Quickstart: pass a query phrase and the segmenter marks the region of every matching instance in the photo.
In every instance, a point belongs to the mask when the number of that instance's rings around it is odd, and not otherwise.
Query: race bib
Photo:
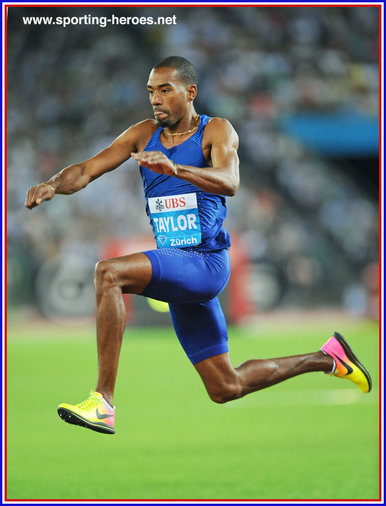
[[[201,229],[198,211],[196,192],[188,194],[148,198],[148,205],[153,225],[156,241],[159,248],[181,247],[180,248],[199,245],[201,242]]]

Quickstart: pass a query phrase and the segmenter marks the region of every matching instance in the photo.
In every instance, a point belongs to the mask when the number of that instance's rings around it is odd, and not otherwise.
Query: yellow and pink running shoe
[[[58,413],[61,418],[68,423],[88,428],[98,432],[109,434],[114,434],[115,432],[114,428],[115,408],[113,408],[106,402],[101,393],[91,390],[89,397],[84,401],[78,404],[74,405],[63,403],[58,406]]]
[[[362,392],[366,393],[370,392],[372,385],[371,377],[368,371],[357,358],[344,338],[338,332],[334,332],[334,336],[329,339],[321,348],[322,352],[332,357],[334,361],[334,366],[330,374],[340,378],[345,378],[351,380],[359,387]]]

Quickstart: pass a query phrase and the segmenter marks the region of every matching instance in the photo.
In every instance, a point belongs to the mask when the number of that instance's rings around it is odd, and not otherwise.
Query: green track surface
[[[224,405],[218,405],[210,401],[197,374],[186,358],[170,328],[128,329],[125,334],[116,389],[116,435],[105,435],[64,423],[55,411],[60,402],[76,403],[85,399],[96,381],[96,350],[93,326],[73,327],[34,323],[9,325],[7,351],[7,499],[254,499],[377,499],[379,495],[378,447],[379,419],[378,325],[370,322],[331,319],[288,322],[273,318],[270,323],[230,329],[231,357],[235,365],[247,359],[299,354],[317,350],[335,329],[340,331],[372,374],[374,391],[364,395],[350,382],[318,373],[307,374]]]

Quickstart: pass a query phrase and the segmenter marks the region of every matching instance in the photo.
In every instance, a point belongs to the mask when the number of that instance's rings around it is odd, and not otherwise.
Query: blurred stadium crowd
[[[342,110],[357,111],[367,117],[378,117],[378,8],[366,7],[205,7],[37,8],[13,7],[9,9],[7,70],[8,88],[7,103],[8,165],[7,169],[8,223],[8,269],[9,299],[13,307],[24,304],[37,305],[36,288],[42,268],[56,258],[73,258],[72,268],[78,268],[83,257],[92,277],[93,261],[99,259],[109,241],[152,234],[145,214],[141,183],[135,163],[131,161],[72,197],[56,196],[53,202],[30,212],[23,207],[26,190],[69,164],[88,158],[105,147],[131,124],[152,115],[145,88],[149,71],[156,62],[172,53],[187,57],[196,65],[200,77],[196,111],[229,119],[240,136],[241,187],[237,196],[228,200],[229,212],[226,225],[246,250],[251,262],[251,289],[258,311],[279,307],[343,306],[355,315],[377,315],[378,272],[378,196],[367,192],[361,183],[321,153],[311,151],[280,127],[283,116],[305,112],[331,113]],[[23,26],[22,15],[68,15],[177,15],[176,26],[110,26],[104,29],[97,26]]]

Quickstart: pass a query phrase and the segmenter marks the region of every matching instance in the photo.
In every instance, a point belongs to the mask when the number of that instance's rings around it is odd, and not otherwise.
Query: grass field
[[[117,407],[115,435],[105,435],[64,423],[56,414],[58,402],[80,403],[95,385],[96,369],[94,328],[30,324],[10,324],[8,333],[7,430],[7,499],[255,499],[375,499],[379,498],[378,445],[378,328],[376,323],[333,319],[323,321],[267,322],[249,328],[230,328],[231,356],[235,365],[245,359],[304,353],[318,349],[334,330],[340,330],[369,369],[373,377],[374,391],[366,396],[347,381],[328,377],[321,373],[304,375],[224,405],[216,405],[209,400],[198,376],[187,360],[170,329],[127,330],[124,339],[115,399]]]

